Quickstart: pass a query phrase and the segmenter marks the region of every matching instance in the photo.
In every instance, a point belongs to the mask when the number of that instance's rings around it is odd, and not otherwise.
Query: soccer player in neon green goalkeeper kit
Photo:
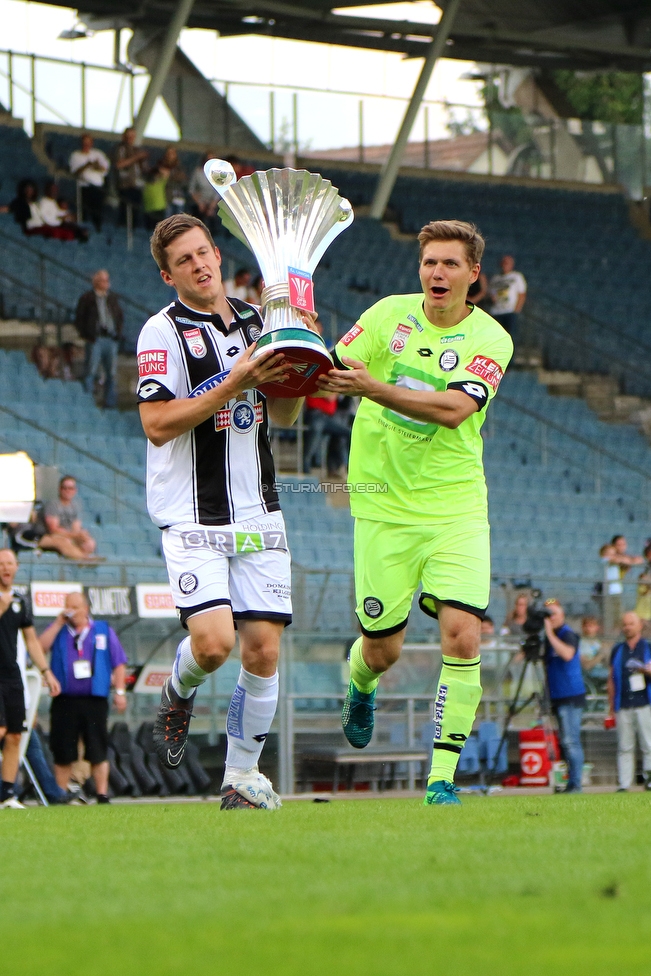
[[[493,318],[467,301],[468,286],[478,278],[485,242],[473,224],[455,220],[440,220],[427,224],[419,234],[421,294],[386,297],[368,310],[335,347],[335,368],[319,380],[323,391],[363,398],[354,421],[349,467],[351,509],[355,519],[355,558],[356,612],[363,632],[351,649],[349,687],[342,714],[344,733],[353,747],[365,748],[373,733],[376,689],[382,674],[399,659],[414,594],[421,583],[420,609],[439,620],[443,663],[436,697],[434,746],[425,804],[459,804],[453,779],[462,746],[470,733],[480,698],[480,628],[489,600],[490,576],[489,528],[480,432],[489,402],[494,396],[514,350],[510,336]]]

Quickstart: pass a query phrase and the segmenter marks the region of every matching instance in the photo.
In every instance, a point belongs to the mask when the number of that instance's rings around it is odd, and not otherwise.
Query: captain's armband
[[[479,382],[467,380],[467,381],[452,382],[447,385],[447,390],[458,390],[464,393],[474,400],[477,405],[478,411],[482,410],[488,401],[488,391],[485,385]]]

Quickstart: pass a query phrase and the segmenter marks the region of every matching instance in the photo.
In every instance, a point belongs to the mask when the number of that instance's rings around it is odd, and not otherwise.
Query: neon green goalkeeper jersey
[[[411,419],[363,397],[354,422],[349,463],[351,510],[355,517],[398,523],[438,523],[465,517],[487,517],[487,493],[483,469],[481,429],[489,402],[495,394],[514,350],[510,336],[491,316],[475,306],[459,325],[444,330],[431,324],[423,311],[423,294],[386,297],[367,310],[336,346],[336,358],[346,357],[364,362],[373,377],[386,383],[422,391],[461,390],[474,399],[479,408],[455,430]]]

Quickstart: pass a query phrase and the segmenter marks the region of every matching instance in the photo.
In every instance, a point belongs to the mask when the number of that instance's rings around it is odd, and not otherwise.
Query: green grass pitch
[[[226,973],[290,976],[521,976],[606,976],[651,973],[651,798],[648,794],[466,798],[461,808],[424,808],[418,800],[337,801],[329,804],[288,803],[278,812],[220,811],[216,804],[117,806],[0,812],[2,898],[0,914],[0,971],[8,976],[203,976]]]

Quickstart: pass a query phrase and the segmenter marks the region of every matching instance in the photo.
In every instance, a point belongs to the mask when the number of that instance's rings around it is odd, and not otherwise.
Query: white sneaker
[[[247,770],[243,770],[227,767],[222,787],[222,795],[227,790],[234,790],[248,802],[261,809],[279,809],[282,805],[280,797],[274,790],[270,780],[260,772],[257,765]]]
[[[26,807],[19,801],[17,797],[11,796],[0,804],[1,809],[26,809]]]

